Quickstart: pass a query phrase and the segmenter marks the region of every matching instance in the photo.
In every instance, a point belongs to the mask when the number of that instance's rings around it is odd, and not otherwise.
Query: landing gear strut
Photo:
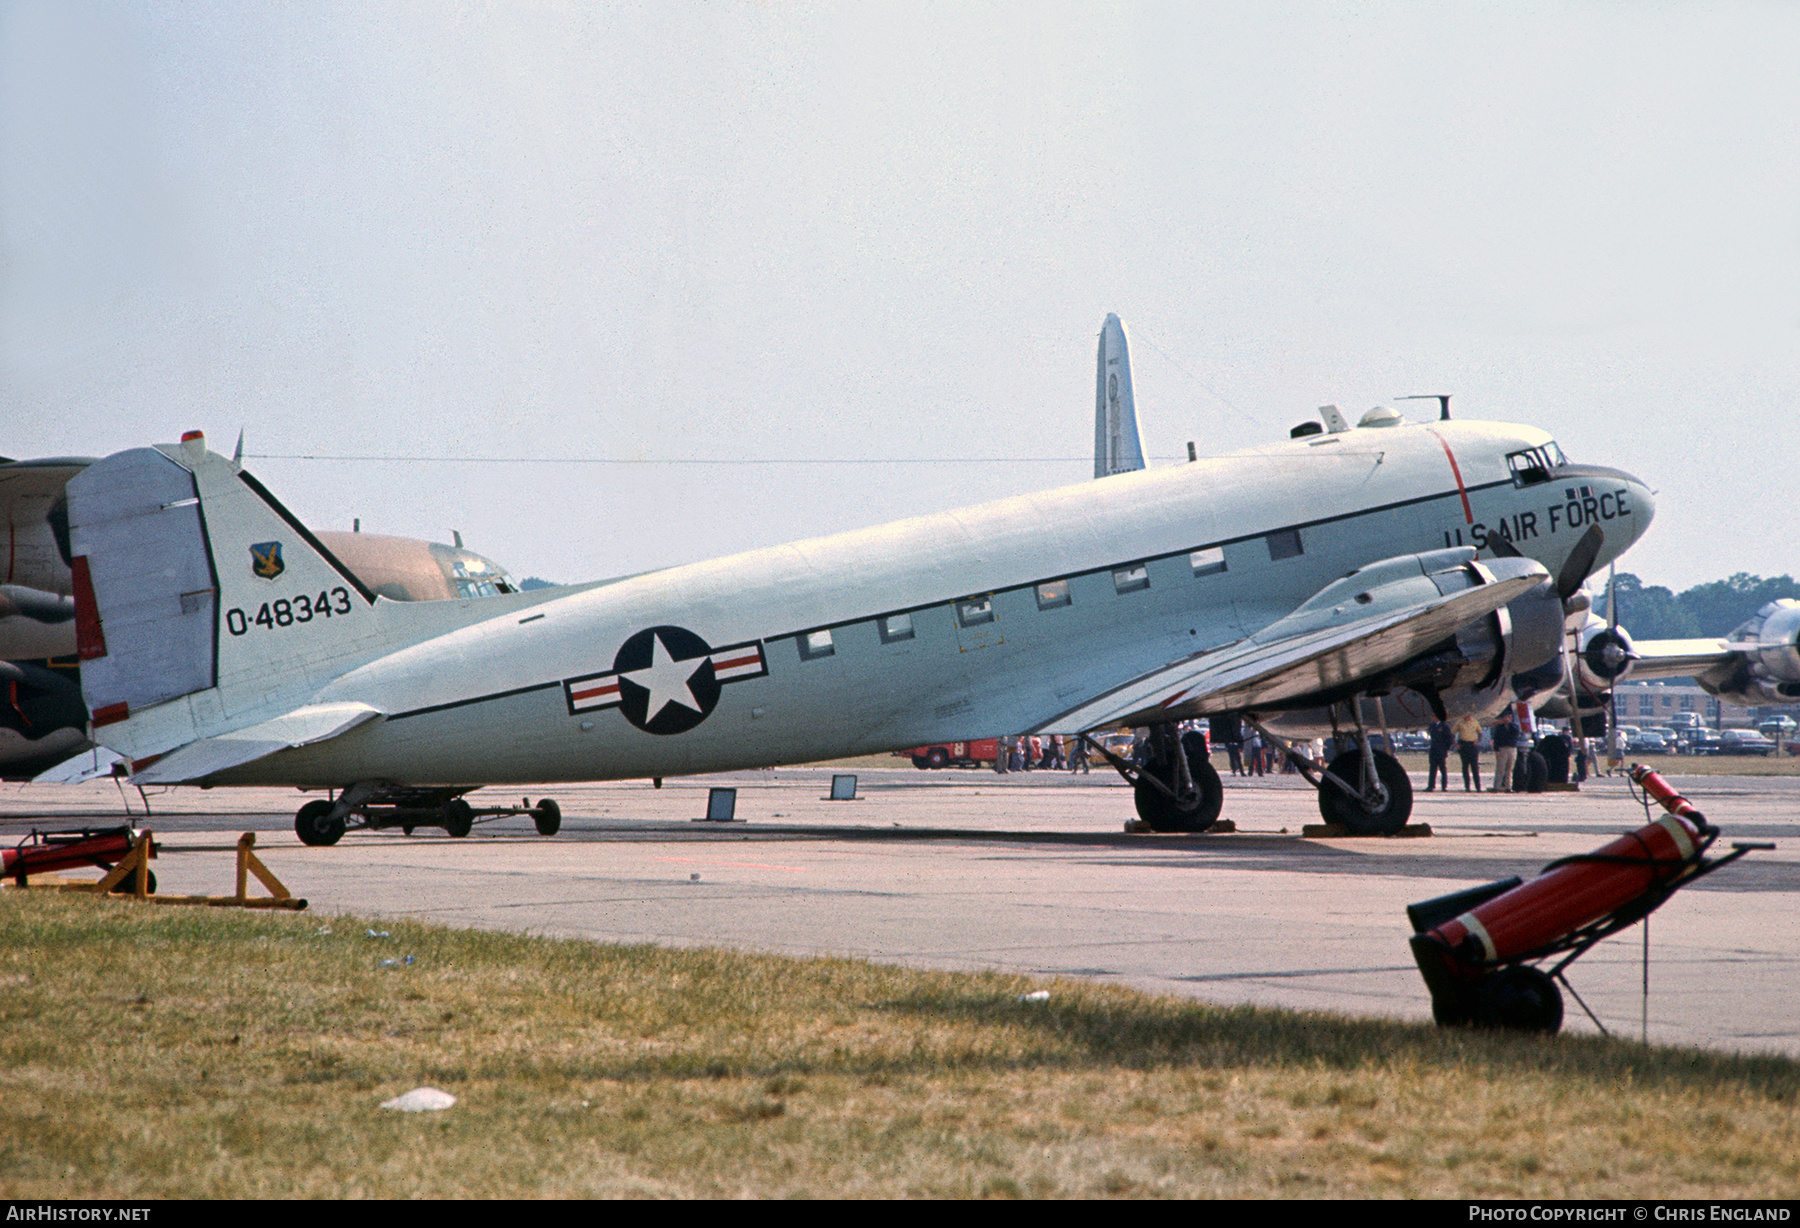
[[[1407,773],[1392,755],[1373,750],[1365,737],[1361,748],[1341,753],[1330,762],[1327,772],[1345,783],[1347,788],[1334,787],[1329,781],[1318,789],[1319,812],[1326,822],[1340,825],[1354,835],[1391,835],[1403,830],[1412,808],[1412,787]],[[1369,774],[1369,761],[1373,763],[1373,778]]]
[[[1356,748],[1339,754],[1322,768],[1251,716],[1245,718],[1290,760],[1298,771],[1317,789],[1320,813],[1326,823],[1338,825],[1353,835],[1395,835],[1403,830],[1411,813],[1413,798],[1411,780],[1393,755],[1376,750],[1360,718],[1360,694],[1349,705],[1355,724]]]
[[[1173,723],[1165,722],[1151,726],[1148,749],[1142,764],[1134,766],[1083,735],[1081,739],[1116,768],[1133,787],[1136,810],[1140,818],[1156,832],[1200,832],[1214,825],[1224,804],[1222,784],[1207,755],[1205,736],[1194,730],[1181,736]]]

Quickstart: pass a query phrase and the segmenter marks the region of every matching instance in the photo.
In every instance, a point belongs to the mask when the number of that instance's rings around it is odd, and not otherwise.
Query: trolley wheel
[[[335,807],[333,802],[321,799],[307,803],[298,810],[295,821],[296,833],[305,845],[318,847],[335,845],[345,833],[346,825],[342,817],[332,820],[328,818]]]
[[[921,755],[916,755],[911,757],[911,761],[914,767],[921,770],[926,770],[931,766],[927,758]]]
[[[561,827],[561,813],[559,805],[551,799],[541,799],[532,813],[537,833],[546,837],[556,835]]]
[[[1555,1033],[1559,1030],[1563,1017],[1563,996],[1552,978],[1538,968],[1515,964],[1486,977],[1480,984],[1476,1014],[1477,1022],[1488,1027],[1531,1032]]]
[[[949,762],[949,753],[944,747],[931,747],[925,757],[927,767],[931,769],[941,769],[947,766]]]
[[[1204,736],[1196,732],[1190,732],[1182,738],[1182,747],[1187,756],[1189,775],[1198,793],[1197,803],[1185,811],[1175,799],[1144,782],[1134,786],[1134,801],[1139,817],[1156,832],[1199,832],[1211,827],[1222,811],[1223,793],[1220,777],[1207,756]],[[1168,769],[1173,765],[1146,764],[1145,769],[1173,775]]]
[[[443,812],[443,826],[448,835],[454,838],[467,837],[472,830],[473,822],[472,809],[466,801],[461,798],[453,798],[445,804]]]
[[[1434,991],[1432,998],[1432,1013],[1434,1023],[1440,1027],[1465,1026],[1475,1021],[1476,1009],[1472,994],[1461,989],[1452,996],[1440,996]]]
[[[1340,825],[1355,836],[1398,834],[1404,827],[1412,809],[1413,795],[1410,778],[1395,758],[1383,752],[1375,752],[1373,756],[1378,777],[1388,796],[1387,804],[1378,811],[1367,810],[1359,799],[1345,794],[1327,781],[1318,791],[1320,813],[1326,822]],[[1363,765],[1360,750],[1342,752],[1331,761],[1328,770],[1360,791],[1363,781]]]

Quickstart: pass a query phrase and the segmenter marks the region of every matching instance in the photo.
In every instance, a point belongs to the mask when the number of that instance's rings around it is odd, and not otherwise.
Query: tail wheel
[[[541,799],[532,813],[537,833],[546,837],[556,835],[560,829],[562,816],[559,805],[555,801],[548,799]]]
[[[453,798],[444,805],[443,822],[444,829],[451,837],[458,838],[467,837],[473,829],[473,810],[463,798]]]
[[[1484,1026],[1519,1031],[1553,1033],[1559,1031],[1563,1016],[1563,1003],[1560,991],[1552,978],[1539,969],[1523,965],[1515,965],[1493,973],[1480,983],[1475,1021]]]
[[[1199,832],[1211,827],[1221,813],[1223,802],[1222,782],[1207,757],[1204,736],[1191,731],[1181,741],[1187,758],[1189,774],[1198,795],[1194,805],[1185,809],[1174,799],[1144,781],[1134,786],[1134,801],[1139,817],[1156,832]],[[1147,762],[1143,770],[1155,773],[1158,779],[1173,781],[1173,763]]]
[[[1360,798],[1349,796],[1327,780],[1318,791],[1320,813],[1326,822],[1339,825],[1354,835],[1393,835],[1402,831],[1412,810],[1413,796],[1410,779],[1396,759],[1382,751],[1373,754],[1377,776],[1387,795],[1386,803],[1377,810],[1369,810]],[[1363,787],[1363,762],[1360,750],[1350,750],[1336,756],[1329,765],[1330,772],[1360,792]]]
[[[298,810],[295,821],[296,833],[303,843],[309,846],[320,847],[333,845],[341,839],[346,829],[345,820],[340,816],[334,820],[329,817],[335,808],[333,802],[321,799],[307,803]]]

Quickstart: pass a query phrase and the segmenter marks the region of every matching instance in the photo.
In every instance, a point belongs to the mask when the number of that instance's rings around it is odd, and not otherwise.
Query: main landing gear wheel
[[[1491,974],[1480,983],[1475,1018],[1478,1024],[1493,1028],[1553,1034],[1559,1030],[1563,1017],[1562,996],[1553,978],[1536,967],[1515,965]]]
[[[467,837],[472,830],[473,822],[472,808],[463,798],[453,798],[444,805],[443,826],[448,835],[454,838]]]
[[[1134,800],[1138,816],[1156,832],[1197,832],[1207,830],[1218,818],[1224,805],[1221,778],[1208,760],[1203,734],[1190,732],[1182,738],[1182,746],[1187,758],[1189,775],[1199,797],[1191,807],[1184,809],[1177,800],[1145,781],[1134,785]],[[1147,773],[1154,772],[1159,779],[1174,782],[1173,762],[1147,761],[1142,768]]]
[[[1399,763],[1388,753],[1374,752],[1376,774],[1387,795],[1386,804],[1376,810],[1370,810],[1359,797],[1351,797],[1327,780],[1318,790],[1320,812],[1326,822],[1339,825],[1354,835],[1393,835],[1402,831],[1411,812],[1413,797],[1410,779]],[[1328,766],[1331,773],[1360,791],[1363,785],[1363,760],[1360,750],[1350,750],[1337,755]]]
[[[561,828],[561,814],[559,805],[551,799],[541,799],[532,813],[537,833],[546,837],[556,835]]]
[[[296,833],[303,843],[309,846],[320,847],[333,845],[339,841],[345,833],[346,825],[342,816],[332,821],[329,817],[335,808],[333,802],[321,799],[307,803],[298,810],[295,821]]]

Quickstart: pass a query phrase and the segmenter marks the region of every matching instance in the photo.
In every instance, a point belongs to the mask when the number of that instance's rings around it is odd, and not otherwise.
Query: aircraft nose
[[[1631,541],[1635,543],[1646,531],[1654,517],[1655,509],[1654,495],[1646,483],[1632,475],[1623,474],[1626,486],[1625,497],[1630,506]]]

